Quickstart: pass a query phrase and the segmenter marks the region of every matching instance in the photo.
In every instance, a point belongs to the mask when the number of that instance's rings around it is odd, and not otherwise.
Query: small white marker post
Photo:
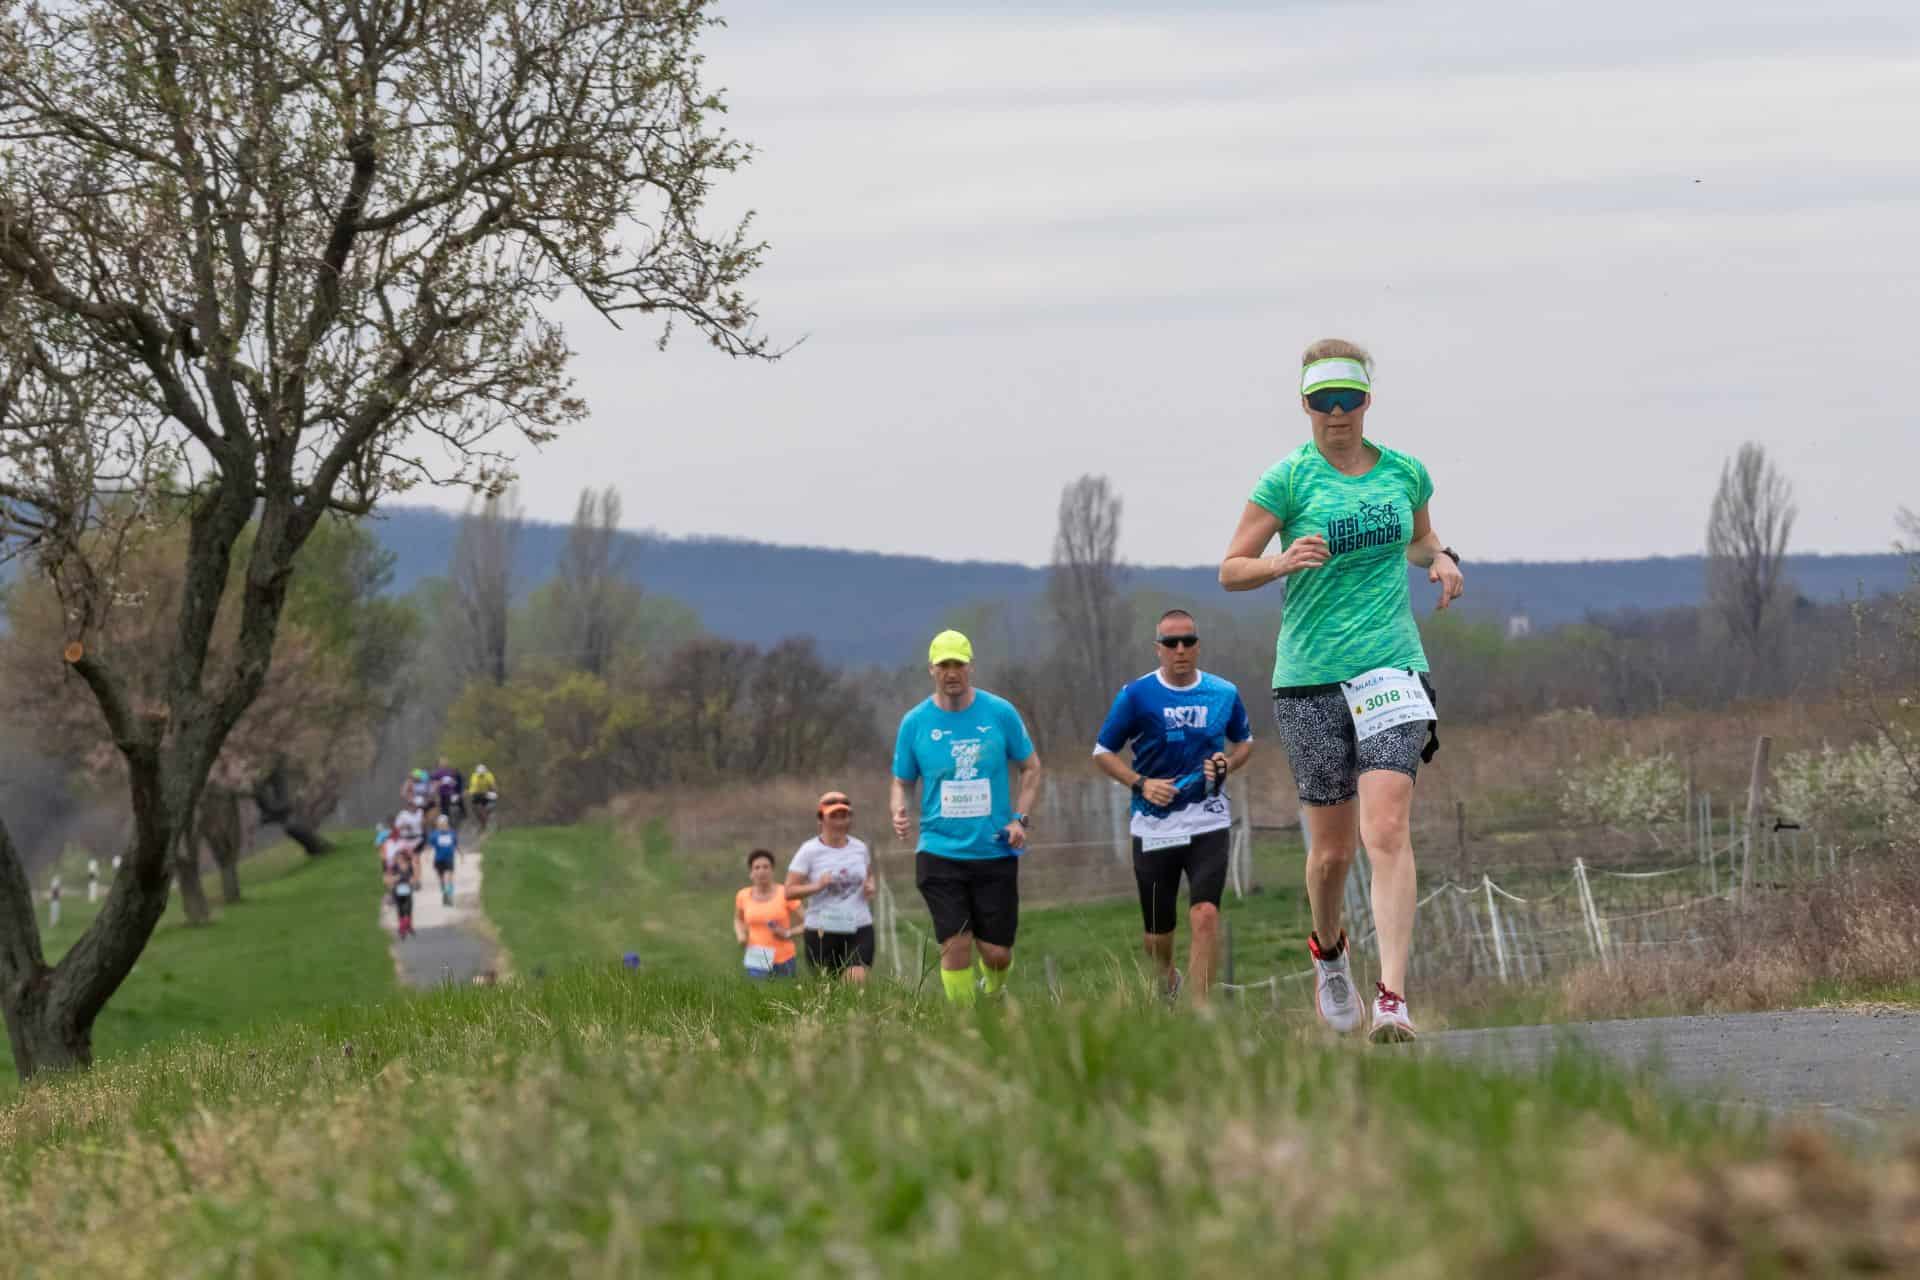
[[[88,878],[87,889],[87,900],[90,905],[97,901],[99,878],[99,866],[97,858],[89,858],[87,865]]]
[[[60,919],[61,879],[56,875],[51,878],[49,890],[49,928],[57,927]]]

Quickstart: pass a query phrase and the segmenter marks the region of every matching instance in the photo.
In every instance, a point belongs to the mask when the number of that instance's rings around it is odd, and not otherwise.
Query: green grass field
[[[181,1034],[221,1034],[339,1006],[384,998],[396,990],[393,967],[377,919],[379,884],[373,857],[355,857],[360,848],[347,835],[335,854],[312,860],[291,844],[277,844],[241,862],[242,903],[217,907],[216,923],[204,928],[189,927],[174,901],[136,967],[95,1024],[95,1057],[106,1060]],[[98,910],[69,888],[59,929],[42,931],[48,960],[63,955]],[[14,1073],[10,1049],[0,1040],[0,1095],[13,1089]],[[208,877],[208,891],[218,895],[217,878]]]
[[[1521,1077],[1320,1035],[1298,1009],[1276,1014],[1265,1000],[1168,1010],[1132,975],[1139,920],[1127,902],[1029,913],[1010,999],[961,1013],[911,984],[748,984],[735,974],[726,892],[690,888],[665,843],[590,827],[500,832],[488,846],[486,902],[518,976],[500,986],[399,994],[376,926],[369,860],[270,854],[248,868],[248,901],[211,929],[164,928],[114,1012],[98,1069],[24,1090],[0,1111],[0,1237],[19,1276],[834,1276],[1068,1275],[1228,1277],[1284,1267],[1317,1276],[1486,1277],[1687,1274],[1787,1274],[1786,1259],[1860,1257],[1861,1227],[1787,1238],[1740,1207],[1739,1187],[1785,1185],[1795,1199],[1802,1165],[1855,1187],[1901,1186],[1900,1177],[1819,1148],[1784,1173],[1753,1121],[1668,1099],[1646,1083],[1571,1057]],[[1294,965],[1305,926],[1296,850],[1274,845],[1257,857],[1263,892],[1234,907],[1245,970]],[[1063,994],[1051,998],[1038,956],[1054,956]],[[1625,1263],[1645,1239],[1659,1240],[1645,1268]],[[637,974],[618,966],[625,949],[647,958]]]
[[[1756,1155],[1756,1136],[1570,1060],[1525,1081],[1497,1081],[1444,1061],[1320,1045],[1253,1013],[1197,1018],[1119,996],[1061,1006],[1033,998],[962,1015],[891,989],[757,988],[729,980],[632,975],[603,964],[500,987],[394,1000],[211,1043],[182,1043],[31,1092],[0,1118],[13,1186],[0,1218],[21,1275],[482,1276],[682,1274],[1226,1276],[1286,1263],[1319,1275],[1443,1276],[1520,1266],[1554,1248],[1568,1196],[1618,1193],[1657,1171]]]
[[[656,832],[624,840],[606,825],[582,827],[506,829],[489,838],[485,874],[487,908],[517,973],[528,974],[582,961],[607,962],[637,951],[649,968],[726,974],[738,965],[731,931],[732,889],[691,887],[665,836]],[[1138,970],[1141,924],[1137,903],[1124,900],[1022,910],[1018,971],[1020,983],[1043,986],[1046,959],[1051,957],[1061,981],[1077,987],[1132,977]],[[1260,891],[1229,905],[1237,975],[1251,980],[1304,967],[1310,922],[1301,881],[1303,855],[1298,844],[1274,839],[1257,845],[1253,878]],[[902,917],[925,933],[929,922],[911,883],[893,885]],[[903,946],[911,946],[914,934],[903,930]],[[931,964],[930,944],[920,962]]]

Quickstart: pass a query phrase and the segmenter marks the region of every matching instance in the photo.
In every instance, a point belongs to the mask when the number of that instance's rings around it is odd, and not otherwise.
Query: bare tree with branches
[[[572,665],[602,679],[609,674],[615,656],[632,627],[639,589],[625,579],[628,562],[621,539],[622,502],[616,489],[610,486],[598,492],[583,489],[559,564],[554,594],[557,640]]]
[[[169,858],[227,736],[263,686],[296,555],[329,510],[364,515],[386,496],[423,482],[499,491],[513,438],[539,441],[583,415],[553,304],[577,297],[609,319],[636,314],[687,324],[728,354],[769,355],[742,287],[762,254],[743,224],[704,228],[710,187],[748,154],[713,123],[720,104],[699,81],[706,1],[542,0],[74,0],[0,9],[0,538],[55,584],[65,613],[67,670],[90,691],[126,764],[134,834],[102,910],[58,964],[47,964],[23,863],[0,825],[0,1003],[20,1074],[89,1063],[93,1021],[136,962],[168,900]],[[141,607],[141,584],[123,575],[118,550],[133,533],[170,519],[185,524],[184,588],[172,608],[166,677],[154,699],[132,697],[107,622],[115,610]],[[237,614],[227,659],[208,663],[223,598]]]
[[[1122,592],[1123,572],[1118,555],[1122,503],[1105,476],[1084,475],[1063,488],[1058,509],[1058,523],[1048,581],[1048,601],[1058,629],[1059,653],[1065,659],[1061,671],[1076,722],[1095,726],[1122,680],[1127,608]]]
[[[1775,653],[1790,599],[1784,576],[1785,555],[1796,514],[1790,484],[1771,463],[1761,445],[1747,442],[1725,464],[1710,510],[1707,540],[1709,596],[1713,607],[1742,653],[1741,687],[1744,692],[1762,663]]]
[[[460,521],[450,571],[459,625],[453,638],[455,659],[463,683],[481,678],[498,686],[505,683],[508,673],[508,639],[512,594],[512,562],[523,523],[523,512],[511,490],[503,494],[487,496],[475,509],[469,508]]]

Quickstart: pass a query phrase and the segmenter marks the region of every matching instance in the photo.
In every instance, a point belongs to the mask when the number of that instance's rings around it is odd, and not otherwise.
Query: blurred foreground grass
[[[1619,1184],[1653,1167],[1753,1155],[1757,1136],[1572,1059],[1526,1079],[1495,1078],[1450,1062],[1317,1043],[1252,1012],[1197,1017],[1136,998],[1126,985],[1065,1006],[1034,998],[961,1015],[893,988],[783,987],[629,973],[605,964],[500,986],[394,999],[220,1041],[185,1041],[30,1091],[0,1116],[0,1144],[13,1185],[0,1219],[18,1274],[326,1276],[695,1274],[898,1275],[952,1274],[1225,1275],[1273,1265],[1276,1247],[1317,1275],[1447,1276],[1531,1254],[1571,1193]]]

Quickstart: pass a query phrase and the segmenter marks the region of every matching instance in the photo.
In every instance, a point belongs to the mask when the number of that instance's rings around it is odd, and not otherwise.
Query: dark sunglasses
[[[1368,392],[1351,388],[1323,388],[1306,395],[1307,403],[1310,409],[1318,413],[1353,412],[1364,405]]]
[[[1199,639],[1198,634],[1190,635],[1162,636],[1156,635],[1155,639],[1157,644],[1167,647],[1190,647],[1197,646]]]

